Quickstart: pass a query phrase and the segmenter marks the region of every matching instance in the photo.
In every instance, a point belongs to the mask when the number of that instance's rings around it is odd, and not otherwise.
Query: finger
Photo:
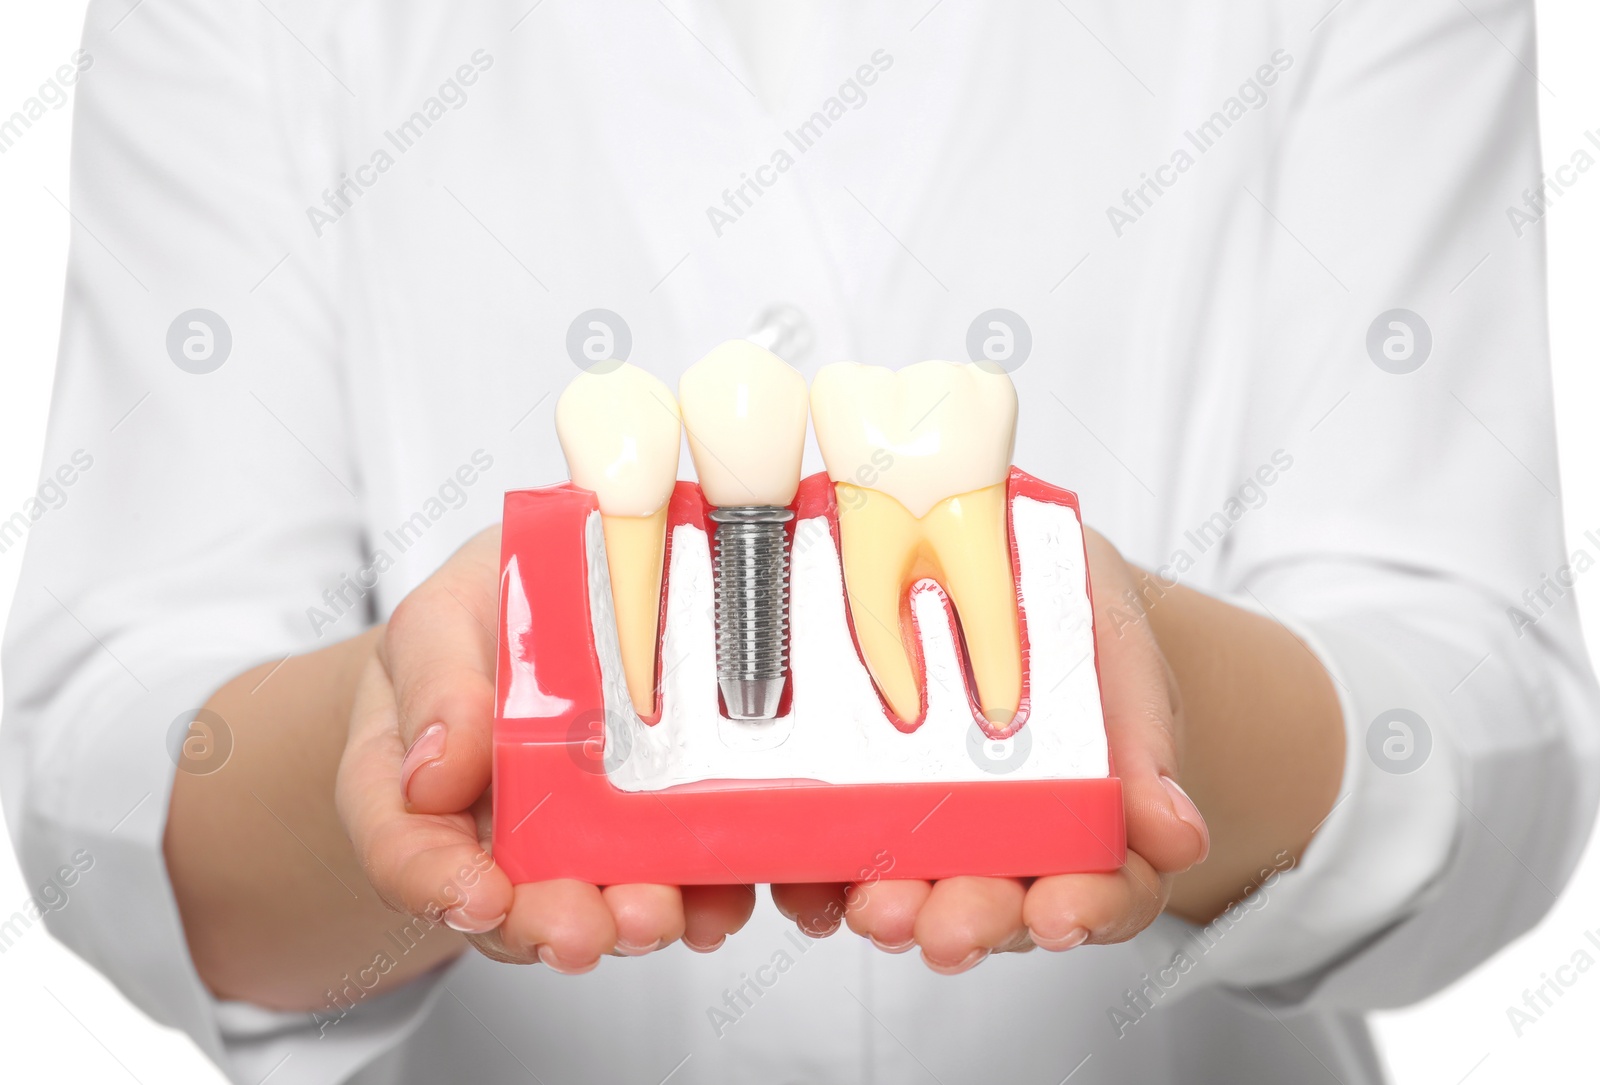
[[[395,687],[401,735],[407,750],[400,779],[402,792],[414,811],[440,813],[465,809],[489,786],[496,642],[499,530],[493,529],[474,538],[394,609],[382,640],[381,654]]]
[[[359,683],[352,714],[351,730],[336,782],[336,801],[339,814],[370,884],[385,903],[398,911],[442,921],[456,930],[478,932],[495,928],[509,911],[512,898],[511,881],[482,849],[471,814],[421,815],[405,810],[398,785],[402,754],[392,691],[382,669],[375,661],[368,666]]]
[[[1181,872],[1201,861],[1209,848],[1209,836],[1202,816],[1178,784],[1178,723],[1181,707],[1175,680],[1146,620],[1131,621],[1116,608],[1122,600],[1104,597],[1096,602],[1096,646],[1109,751],[1123,790],[1129,847],[1164,872]],[[1111,545],[1092,532],[1087,536],[1091,567],[1114,570],[1127,567]]]
[[[915,926],[918,915],[931,893],[934,886],[930,882],[918,880],[881,880],[871,884],[860,884],[849,887],[844,918],[853,931],[870,939],[878,948],[891,953],[904,953],[915,945]]]
[[[738,885],[711,885],[707,886],[684,886],[682,890],[685,924],[682,941],[690,949],[704,953],[720,948],[728,936],[742,928],[752,915],[755,903],[754,886]]]
[[[942,974],[955,974],[976,966],[993,951],[1019,947],[1028,935],[1023,920],[1024,884],[1013,878],[957,877],[937,882],[916,917],[915,938],[929,967]]]
[[[1136,854],[1130,854],[1123,869],[1111,873],[1061,875],[1037,879],[1028,890],[1023,906],[1023,919],[1034,943],[1046,949],[1061,951],[1086,943],[1109,944],[1128,940],[1150,925],[1164,908],[1168,894],[1168,880]]]
[[[682,893],[676,886],[634,884],[610,886],[601,890],[602,897],[611,911],[616,932],[615,950],[625,956],[641,956],[659,949],[682,937],[685,929],[685,917]]]
[[[1119,668],[1146,670],[1155,667],[1160,679],[1147,675],[1132,680],[1111,679],[1122,684],[1120,690],[1107,698],[1106,716],[1109,751],[1123,788],[1128,847],[1151,862],[1160,872],[1184,872],[1203,860],[1209,852],[1209,831],[1201,814],[1176,779],[1175,719],[1167,690],[1171,677],[1163,659],[1156,657],[1136,662],[1121,659],[1112,665],[1113,674]]]
[[[802,932],[813,938],[830,935],[836,931],[844,917],[846,908],[846,886],[841,883],[794,883],[773,885],[771,891],[774,904],[785,917],[795,922]]]
[[[502,945],[516,959],[526,961],[537,960],[556,971],[568,974],[581,974],[592,970],[618,940],[613,915],[598,887],[571,878],[517,885],[510,913],[499,929]]]

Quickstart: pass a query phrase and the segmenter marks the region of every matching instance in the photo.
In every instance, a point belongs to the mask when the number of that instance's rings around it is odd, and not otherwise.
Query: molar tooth
[[[1022,679],[1021,641],[1007,524],[1007,482],[1014,443],[1017,400],[1008,376],[991,368],[930,360],[899,372],[844,362],[822,368],[812,383],[813,425],[838,498],[842,565],[857,638],[868,669],[895,715],[909,721],[921,715],[922,692],[906,646],[909,627],[906,592],[918,579],[933,578],[946,591],[960,621],[982,711],[996,725],[1010,722],[1020,703]]]
[[[634,708],[643,717],[655,712],[655,664],[668,507],[677,477],[681,426],[678,404],[669,388],[654,376],[628,363],[612,363],[578,375],[564,391],[556,407],[557,433],[574,483],[596,494],[600,510],[622,662]]]

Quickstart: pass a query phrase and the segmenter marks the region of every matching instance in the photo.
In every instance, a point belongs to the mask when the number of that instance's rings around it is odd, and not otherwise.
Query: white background
[[[1420,1006],[1376,1016],[1379,1040],[1397,1085],[1594,1080],[1594,1030],[1600,1022],[1600,845],[1591,844],[1584,863],[1553,912],[1540,927],[1457,984]],[[68,191],[70,104],[43,117],[0,157],[0,388],[0,509],[19,509],[36,488],[59,321],[70,220],[62,206]],[[185,1037],[155,1027],[102,979],[35,924],[0,954],[0,1013],[5,1039],[0,1046],[0,1080],[39,1080],[47,1074],[66,1080],[221,1083],[222,1079]],[[1559,196],[1545,222],[1550,247],[1550,311],[1563,488],[1570,546],[1596,550],[1582,535],[1600,528],[1600,427],[1593,416],[1600,399],[1600,249],[1600,168]],[[1540,4],[1539,58],[1541,123],[1547,164],[1567,162],[1592,128],[1600,139],[1600,71],[1592,52],[1600,33],[1600,14],[1589,0],[1552,0]],[[9,115],[76,50],[85,9],[83,0],[49,0],[43,3],[9,4],[0,16],[0,117]],[[1507,1012],[1542,982],[1574,980],[1519,1037]],[[0,847],[0,925],[23,908],[29,895],[8,846]],[[1589,630],[1600,627],[1600,574],[1578,579],[1577,600]],[[0,555],[0,606],[8,610],[23,552],[20,545]],[[1560,971],[1582,949],[1598,964],[1590,972]]]

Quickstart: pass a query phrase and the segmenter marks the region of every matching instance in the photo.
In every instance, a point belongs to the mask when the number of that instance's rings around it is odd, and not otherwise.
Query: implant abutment
[[[708,518],[716,524],[714,570],[718,681],[730,720],[770,720],[776,717],[788,674],[789,598],[790,559],[787,525],[795,515],[789,508],[770,506],[733,506],[712,509]]]

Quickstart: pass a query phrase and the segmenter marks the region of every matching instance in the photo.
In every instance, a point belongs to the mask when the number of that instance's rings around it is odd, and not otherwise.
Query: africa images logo
[[[1176,184],[1181,177],[1195,167],[1201,158],[1215,148],[1232,127],[1251,112],[1263,109],[1269,102],[1269,89],[1294,65],[1294,58],[1285,49],[1278,49],[1208,117],[1182,136],[1182,142],[1170,153],[1168,161],[1140,174],[1139,183],[1123,190],[1121,207],[1112,203],[1104,210],[1115,237],[1120,238],[1153,207],[1157,199]]]
[[[470,63],[460,64],[412,114],[383,134],[383,142],[374,148],[366,161],[341,174],[338,182],[322,192],[322,206],[307,205],[305,213],[316,237],[322,237],[326,229],[339,222],[360,198],[397,164],[398,157],[409,153],[449,112],[463,109],[469,102],[468,88],[493,66],[495,58],[483,48],[470,55]]]
[[[834,124],[852,111],[862,109],[868,102],[867,89],[892,67],[895,58],[881,47],[869,56],[870,63],[864,63],[804,121],[783,133],[783,142],[773,149],[766,162],[741,175],[740,183],[723,191],[721,205],[709,204],[704,211],[714,234],[717,238],[754,206],[755,201],[796,165],[798,157],[810,151]]]

